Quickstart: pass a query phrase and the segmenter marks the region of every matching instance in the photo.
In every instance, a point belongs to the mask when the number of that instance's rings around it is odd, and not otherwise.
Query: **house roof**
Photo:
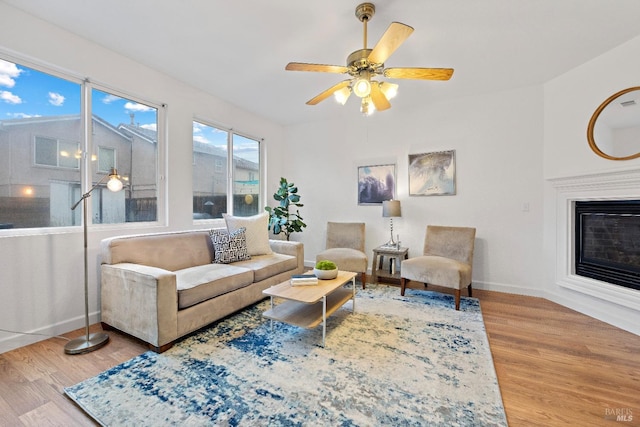
[[[29,126],[46,123],[70,121],[76,121],[80,120],[80,114],[73,114],[71,115],[38,116],[37,117],[21,118],[14,119],[0,120],[0,129],[5,128],[9,128],[19,126]],[[121,137],[130,141],[131,137],[122,132],[108,122],[97,115],[92,115],[93,123],[97,123],[106,128],[111,132],[118,134]]]
[[[329,0],[310,2],[296,0],[246,1],[207,0],[149,2],[64,0],[64,6],[48,0],[3,0],[8,4],[191,85],[243,109],[285,125],[344,116],[345,112],[358,116],[357,100],[350,99],[345,107],[328,100],[309,107],[305,102],[346,77],[327,73],[289,72],[283,69],[289,61],[344,65],[348,54],[363,47],[363,28],[353,12],[360,1]],[[392,101],[393,108],[381,114],[392,115],[429,103],[541,84],[574,68],[639,35],[640,0],[461,0],[457,1],[414,0],[375,2],[377,11],[368,26],[368,47],[372,47],[393,20],[415,27],[415,31],[386,62],[386,67],[453,67],[455,71],[452,79],[447,82],[395,80],[400,86],[399,96]]]

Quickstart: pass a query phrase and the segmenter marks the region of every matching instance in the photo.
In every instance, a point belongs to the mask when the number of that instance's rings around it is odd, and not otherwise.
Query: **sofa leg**
[[[471,297],[472,297],[472,286],[471,282],[468,286],[468,296]]]
[[[159,347],[155,346],[154,346],[151,344],[148,345],[150,350],[155,352],[158,353],[162,353],[166,351],[171,348],[174,344],[174,342],[170,342]]]
[[[400,281],[401,287],[401,296],[403,296],[405,295],[406,283],[407,279],[402,277],[401,277]]]
[[[361,272],[361,277],[362,289],[365,289],[366,285],[366,272]]]
[[[461,291],[458,289],[457,289],[455,291],[455,310],[458,310],[459,312],[460,306]]]

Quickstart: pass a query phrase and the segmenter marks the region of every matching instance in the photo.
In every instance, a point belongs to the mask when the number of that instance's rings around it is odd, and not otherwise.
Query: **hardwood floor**
[[[479,298],[505,408],[510,426],[567,426],[640,425],[640,337],[616,328],[543,299],[474,289],[474,296]],[[0,355],[0,426],[91,426],[96,424],[63,394],[62,388],[78,382],[146,351],[146,347],[134,339],[110,330],[110,341],[104,348],[82,355],[70,356],[63,353],[64,339],[53,338]],[[615,412],[633,417],[632,421],[615,423]],[[71,338],[83,335],[84,329],[66,335]],[[423,288],[423,284],[409,283],[410,287]],[[429,287],[446,293],[450,290]]]

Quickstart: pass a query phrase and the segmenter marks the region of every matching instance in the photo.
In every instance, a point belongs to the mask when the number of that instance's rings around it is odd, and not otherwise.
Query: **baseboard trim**
[[[598,320],[636,335],[640,336],[640,325],[635,321],[636,317],[625,315],[613,310],[603,310],[593,306],[579,303],[574,299],[565,297],[552,292],[546,292],[544,298],[548,300]]]
[[[593,306],[578,303],[574,300],[543,289],[533,289],[516,285],[488,282],[480,282],[474,281],[473,284],[474,289],[478,289],[543,298],[575,311],[631,333],[640,336],[640,325],[635,322],[633,317],[621,315],[614,311],[605,311]]]
[[[522,286],[500,283],[493,282],[473,281],[472,283],[473,289],[477,289],[522,295],[545,298],[545,291],[540,289],[534,289]]]
[[[8,337],[0,339],[0,354],[6,352],[28,345],[54,337],[64,334],[77,329],[85,327],[85,319],[83,315],[69,320],[55,324],[45,326],[41,328],[25,331],[21,333],[10,334]],[[100,321],[100,312],[95,312],[89,314],[89,321],[91,325]],[[66,341],[59,338],[61,351],[63,353],[63,348]],[[0,332],[0,334],[9,334],[6,332]]]

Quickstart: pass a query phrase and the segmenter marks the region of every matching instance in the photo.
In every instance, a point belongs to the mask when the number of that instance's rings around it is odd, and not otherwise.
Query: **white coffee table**
[[[356,290],[355,281],[356,273],[343,271],[339,271],[336,279],[324,280],[319,280],[317,285],[299,286],[291,286],[289,280],[273,286],[263,291],[263,294],[270,296],[271,308],[263,313],[264,317],[293,325],[309,329],[314,328],[321,324],[323,328],[322,346],[325,347],[326,331],[326,319],[349,300],[353,300],[352,309],[354,313]],[[274,297],[285,300],[277,304],[274,304]],[[350,280],[352,284],[350,289],[344,287]]]

